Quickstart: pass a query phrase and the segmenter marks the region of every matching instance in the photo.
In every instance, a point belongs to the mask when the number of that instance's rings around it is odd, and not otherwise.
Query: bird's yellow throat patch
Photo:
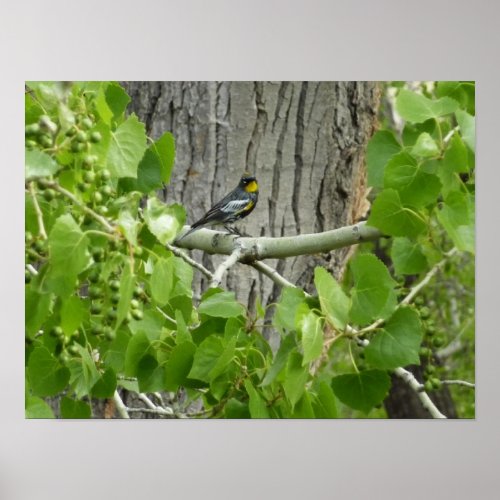
[[[258,189],[258,185],[256,181],[252,181],[247,185],[245,187],[245,191],[251,193],[256,192]]]

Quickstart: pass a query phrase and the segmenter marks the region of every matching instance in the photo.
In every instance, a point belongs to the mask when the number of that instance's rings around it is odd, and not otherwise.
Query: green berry
[[[102,215],[107,215],[109,211],[108,207],[104,206],[106,205],[102,205],[97,207],[97,211]]]
[[[96,262],[100,262],[103,260],[105,253],[104,249],[100,247],[95,247],[91,252],[93,258]]]
[[[98,324],[94,325],[93,325],[91,329],[91,333],[96,336],[100,335],[102,334],[104,330],[102,325]]]
[[[82,192],[85,192],[89,190],[91,186],[88,184],[83,182],[79,182],[77,185],[78,190]]]
[[[99,303],[95,303],[95,302],[91,304],[90,310],[91,314],[92,314],[96,315],[101,313],[102,311],[102,305]]]
[[[424,306],[420,308],[420,315],[421,319],[425,319],[424,320],[430,317],[430,311],[428,307],[426,306]]]
[[[427,380],[424,385],[424,390],[427,392],[429,392],[433,390],[435,388],[430,380]]]
[[[33,245],[34,249],[39,253],[44,253],[46,249],[46,241],[44,240],[36,240]]]
[[[100,279],[100,275],[99,270],[94,270],[89,274],[88,279],[90,283],[98,283]]]
[[[95,164],[97,160],[97,156],[88,154],[90,155],[85,155],[82,161],[83,165],[87,167],[90,167]]]
[[[140,286],[136,286],[134,289],[133,294],[134,297],[139,298],[144,294],[143,290]]]
[[[130,307],[131,305],[132,309],[138,309],[140,306],[140,304],[138,300],[136,299],[132,299],[130,302]]]
[[[100,171],[100,178],[105,181],[110,179],[111,178],[111,174],[109,170],[108,169],[104,169]]]
[[[136,320],[142,320],[143,318],[143,314],[141,310],[137,309],[132,309],[131,313],[132,317]]]
[[[103,197],[101,193],[98,191],[96,191],[93,195],[94,202],[98,204],[102,202],[103,201]]]
[[[440,380],[438,378],[434,377],[430,379],[430,381],[432,385],[434,390],[438,390],[441,388],[442,384]]]
[[[117,311],[114,309],[110,309],[107,313],[106,315],[107,319],[111,321],[116,320],[117,316]]]
[[[430,375],[436,372],[436,368],[437,367],[431,364],[427,364],[425,368],[425,372]]]
[[[107,197],[112,195],[113,191],[110,185],[105,185],[100,188],[100,191],[102,195]]]
[[[33,241],[33,236],[31,232],[27,231],[25,233],[25,242],[29,244],[30,243]]]
[[[81,130],[79,131],[78,131],[75,137],[76,141],[80,143],[82,143],[87,142],[88,138],[88,137],[87,133]]]
[[[49,332],[51,336],[58,338],[59,338],[65,335],[61,327],[59,326],[54,326]]]
[[[52,146],[53,144],[52,138],[49,136],[45,134],[39,136],[39,142],[43,147],[48,148]]]
[[[93,122],[92,121],[89,117],[86,117],[82,119],[80,125],[85,129],[89,129],[93,126]]]
[[[76,134],[77,130],[75,127],[70,127],[65,133],[66,136],[68,137],[72,137]]]
[[[108,341],[112,341],[115,340],[116,336],[116,332],[112,329],[110,327],[106,327],[105,332],[105,337]]]
[[[75,344],[73,344],[68,347],[68,352],[73,355],[75,355],[79,354],[79,349],[77,345]]]
[[[28,125],[25,128],[25,135],[36,135],[40,133],[40,128],[39,124],[35,123]]]
[[[43,195],[46,201],[52,201],[55,197],[56,194],[54,190],[52,189],[46,189]]]
[[[120,287],[120,282],[117,280],[113,280],[109,283],[110,288],[114,291],[118,291]]]
[[[77,153],[83,151],[85,148],[85,144],[80,142],[72,142],[71,147],[71,151],[75,153]]]
[[[31,149],[35,148],[37,145],[36,141],[30,140],[26,140],[25,144],[26,148]]]
[[[101,141],[102,137],[100,133],[96,131],[90,134],[90,141],[94,143],[97,143]]]
[[[445,343],[445,339],[441,336],[437,336],[432,339],[432,345],[437,348],[438,348],[442,347]]]
[[[92,183],[95,181],[96,175],[93,171],[85,171],[83,177],[84,181],[88,183]]]
[[[426,357],[430,355],[431,354],[431,350],[429,348],[425,347],[421,347],[419,351],[420,358],[421,357]]]
[[[96,299],[102,297],[102,289],[99,287],[94,285],[89,287],[88,294],[91,299]]]
[[[115,292],[111,297],[111,302],[116,305],[117,304],[119,303],[120,299],[120,294],[119,292]]]

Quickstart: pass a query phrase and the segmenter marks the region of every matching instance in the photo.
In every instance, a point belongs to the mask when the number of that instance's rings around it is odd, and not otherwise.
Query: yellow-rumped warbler
[[[178,240],[179,241],[196,230],[206,226],[220,225],[221,223],[229,232],[236,233],[238,232],[230,228],[226,224],[231,224],[247,216],[252,212],[256,205],[258,200],[258,184],[256,178],[247,172],[245,172],[239,182],[237,187],[218,202],[198,221],[191,225],[191,229]]]

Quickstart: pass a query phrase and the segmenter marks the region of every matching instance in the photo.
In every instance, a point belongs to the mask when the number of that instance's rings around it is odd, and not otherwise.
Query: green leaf
[[[136,372],[140,392],[152,392],[161,391],[163,388],[163,382],[165,375],[163,366],[159,366],[158,362],[154,356],[150,354],[147,354],[138,361]]]
[[[161,170],[161,181],[166,184],[169,184],[172,170],[174,165],[175,155],[175,140],[173,135],[166,131],[151,147],[151,149],[157,156],[160,162]]]
[[[133,217],[131,212],[127,209],[122,209],[119,214],[117,219],[117,223],[122,232],[126,238],[128,242],[134,246],[137,246],[137,236],[139,228],[141,224],[139,220]]]
[[[335,397],[331,388],[326,382],[320,382],[317,397],[313,399],[312,404],[314,412],[316,418],[320,418],[324,419],[329,418],[338,418],[338,415]]]
[[[401,146],[392,132],[385,130],[376,132],[368,143],[366,155],[368,182],[369,185],[373,187],[383,187],[383,182],[384,168],[390,158],[401,151]]]
[[[428,158],[433,157],[438,155],[440,151],[438,146],[432,138],[429,133],[425,132],[420,134],[415,144],[412,149],[412,154],[424,158]]]
[[[131,115],[128,119],[119,126],[116,130],[111,132],[111,138],[107,158],[107,164],[113,176],[118,177],[137,177],[137,169],[140,162],[146,149],[146,137],[144,124],[139,121],[135,115]]]
[[[422,252],[419,245],[405,237],[398,237],[393,240],[391,251],[391,256],[396,274],[401,275],[407,275],[418,274],[426,269],[428,264],[425,256]]]
[[[322,311],[326,316],[329,321],[336,329],[343,330],[348,320],[348,316],[351,305],[350,299],[346,295],[339,284],[327,270],[321,267],[316,267],[314,273],[314,282],[317,289]]]
[[[455,114],[459,125],[461,134],[464,141],[467,146],[475,153],[475,117],[462,110],[457,110]]]
[[[228,367],[232,362],[235,355],[235,348],[237,339],[236,335],[228,340],[223,342],[224,348],[223,352],[220,355],[214,367],[209,372],[210,381],[212,381],[218,377],[225,372]]]
[[[193,364],[194,356],[197,347],[191,342],[183,342],[174,347],[166,364],[165,369],[165,377],[164,386],[165,390],[173,392],[186,384],[186,380]]]
[[[389,375],[386,372],[377,370],[367,370],[353,374],[346,374],[334,377],[331,383],[332,388],[337,398],[345,404],[354,409],[362,411],[366,413],[375,406],[381,403],[387,395],[391,384]]]
[[[424,96],[408,90],[401,89],[396,100],[396,109],[403,119],[415,123],[420,123],[432,118],[437,118],[454,112],[459,106],[458,102],[448,97],[444,97],[440,99],[434,100],[429,99]]]
[[[105,363],[107,367],[112,368],[115,372],[119,372],[123,371],[125,362],[126,354],[130,338],[130,335],[126,332],[122,330],[118,330],[116,336],[115,340],[112,341],[109,347],[104,356]]]
[[[192,342],[192,336],[187,326],[181,311],[177,309],[175,312],[175,320],[177,325],[176,338],[176,344],[180,344],[186,342]]]
[[[52,308],[52,294],[42,294],[30,288],[26,289],[25,296],[25,328],[26,334],[29,338],[33,338],[47,318]]]
[[[65,419],[86,419],[91,418],[91,409],[89,405],[83,401],[75,400],[67,397],[63,397],[60,402],[60,407],[61,417]]]
[[[134,334],[128,343],[128,344],[125,356],[124,369],[126,376],[136,376],[138,366],[140,361],[150,350],[150,342],[146,334],[141,332]]]
[[[93,397],[103,399],[112,398],[116,389],[117,383],[117,379],[115,371],[111,368],[105,369],[105,371],[93,386],[91,393]]]
[[[472,195],[454,191],[447,196],[441,209],[437,213],[437,218],[452,240],[458,249],[474,253],[475,249],[475,228],[474,203]]]
[[[235,398],[230,398],[227,402],[224,408],[224,418],[231,419],[247,419],[251,417],[249,410],[248,404],[240,401]]]
[[[52,356],[46,347],[36,347],[32,352],[29,358],[28,365],[28,375],[32,391],[34,395],[44,397],[49,396],[53,396],[62,391],[68,383],[70,376],[69,370],[60,364],[58,360]]]
[[[285,379],[283,383],[284,392],[293,409],[295,405],[300,399],[304,392],[309,373],[307,367],[303,366],[303,362],[302,355],[297,352],[292,352],[288,358],[285,373]]]
[[[76,281],[76,276],[82,271],[87,268],[91,261],[88,251],[88,239],[70,214],[64,214],[57,219],[50,233],[48,239],[50,260],[50,275],[55,279],[65,276],[70,277],[72,281]]]
[[[130,307],[130,302],[132,298],[134,287],[135,279],[131,265],[128,262],[124,267],[121,277],[120,282],[120,290],[119,288],[120,298],[117,307],[117,312],[116,329],[126,317]]]
[[[279,302],[278,302],[273,320],[273,325],[282,332],[295,330],[295,319],[298,306],[305,301],[305,295],[302,289],[290,287],[283,288],[281,297]]]
[[[386,234],[394,236],[403,236],[414,237],[426,230],[426,222],[421,215],[410,208],[403,206],[398,192],[394,189],[384,189],[377,197],[372,206],[371,214],[368,220],[368,225],[374,226],[378,228]]]
[[[310,419],[315,418],[314,410],[311,403],[311,399],[307,390],[306,390],[300,399],[297,403],[291,416],[291,418]]]
[[[384,187],[389,188],[393,188],[397,190],[402,204],[419,208],[423,207],[436,200],[441,188],[441,184],[438,177],[435,175],[424,172],[421,164],[417,163],[413,157],[407,153],[403,152],[393,157],[386,166],[384,177]]]
[[[194,355],[194,359],[192,367],[187,377],[208,382],[212,379],[210,373],[217,363],[224,350],[223,340],[213,335],[206,338],[198,347]]]
[[[274,358],[273,363],[267,372],[263,380],[260,385],[265,386],[271,384],[285,367],[290,353],[296,346],[296,342],[293,334],[289,334],[284,336],[282,340],[279,348]]]
[[[167,206],[163,204],[156,198],[150,198],[147,202],[147,206],[144,215],[145,220],[150,231],[157,238],[160,243],[165,244],[172,242],[184,225],[186,216],[185,210],[181,205],[175,204]]]
[[[173,267],[173,260],[170,258],[159,258],[156,262],[153,268],[150,283],[152,296],[157,303],[164,306],[168,301],[173,287],[174,272]]]
[[[34,396],[27,396],[25,403],[25,418],[34,419],[51,419],[55,418],[54,414],[50,406],[42,399],[38,397]]]
[[[115,119],[120,117],[125,111],[128,104],[131,100],[129,96],[123,88],[117,83],[112,82],[105,88],[105,96],[106,102],[109,108],[114,115]]]
[[[144,193],[148,193],[154,190],[162,187],[161,163],[157,155],[152,150],[152,145],[146,151],[138,167],[136,184],[135,189]]]
[[[320,356],[323,348],[323,336],[322,319],[311,311],[310,311],[305,314],[300,315],[298,319],[298,326],[300,329],[302,335],[301,340],[303,351],[303,365],[306,365]]]
[[[441,180],[442,186],[442,192],[445,197],[452,191],[460,191],[463,184],[458,174],[461,173],[466,173],[469,171],[468,162],[468,156],[467,149],[459,135],[456,132],[451,139],[447,148],[443,159],[438,164],[437,174]]]
[[[58,164],[54,161],[52,157],[45,153],[36,149],[25,151],[25,179],[28,181],[34,178],[49,176],[55,174],[58,169]]]
[[[395,289],[396,283],[390,275],[388,270],[384,264],[376,257],[370,254],[358,254],[351,263],[351,269],[354,280],[354,287],[352,293],[352,305],[350,314],[352,322],[362,325],[366,324],[373,320],[381,318],[387,318],[395,308],[397,300],[397,295]]]
[[[270,416],[265,402],[262,398],[259,393],[254,387],[249,379],[245,379],[244,385],[247,392],[249,396],[249,409],[251,418],[270,418]]]
[[[173,256],[169,257],[172,259],[175,278],[174,281],[174,288],[171,296],[184,295],[182,296],[192,297],[192,289],[193,271],[193,267],[185,262],[184,260],[178,257]]]
[[[96,382],[100,379],[100,375],[96,367],[95,363],[87,349],[76,343],[80,358],[73,358],[69,361],[68,365],[71,375],[70,380],[70,384],[74,390],[77,397],[80,398],[89,394]]]
[[[402,307],[396,311],[386,324],[383,330],[376,334],[364,350],[366,359],[373,367],[381,369],[390,370],[410,364],[419,364],[419,350],[423,335],[421,323],[417,313],[412,309],[408,307]]]
[[[145,309],[142,320],[133,320],[129,321],[128,326],[130,330],[133,334],[140,333],[145,333],[150,342],[157,340],[161,337],[162,329],[166,321],[163,315],[158,311],[154,309]]]
[[[209,316],[227,318],[241,316],[245,316],[245,310],[244,306],[236,301],[234,292],[220,292],[209,296],[207,299],[202,299],[202,300],[198,309],[199,314],[204,314]]]
[[[70,336],[81,324],[85,315],[85,310],[88,305],[83,301],[81,297],[71,296],[63,302],[60,313],[60,325],[67,337]]]

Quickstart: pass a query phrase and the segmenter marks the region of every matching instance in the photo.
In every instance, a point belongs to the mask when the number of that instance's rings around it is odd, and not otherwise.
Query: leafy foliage
[[[357,415],[384,416],[380,407],[390,388],[390,371],[399,366],[431,361],[428,348],[444,344],[442,333],[430,339],[433,325],[421,306],[400,304],[412,280],[419,280],[454,247],[463,253],[441,270],[444,280],[456,273],[472,287],[470,254],[474,253],[474,104],[471,83],[441,82],[431,92],[420,93],[401,88],[395,106],[406,123],[400,134],[387,127],[375,133],[367,149],[368,182],[376,190],[369,223],[394,238],[384,242],[392,262],[384,262],[372,254],[368,244],[351,260],[344,282],[339,282],[322,266],[314,270],[315,297],[298,288],[284,287],[270,314],[259,304],[254,315],[235,299],[234,292],[210,288],[200,299],[192,296],[193,267],[168,249],[185,223],[185,209],[179,204],[166,205],[156,198],[155,191],[170,182],[175,158],[175,141],[168,131],[155,141],[147,139],[144,126],[135,115],[125,115],[130,98],[116,82],[51,83],[30,81],[26,99],[26,281],[26,417],[31,418],[54,418],[54,411],[42,398],[60,395],[57,414],[63,418],[91,418],[93,398],[111,399],[117,389],[144,393],[173,392],[175,412],[180,415],[231,418],[333,418]],[[274,352],[263,335],[263,320],[281,335],[280,347]],[[369,345],[361,352],[355,337],[369,339]],[[434,378],[426,372],[426,384]]]

